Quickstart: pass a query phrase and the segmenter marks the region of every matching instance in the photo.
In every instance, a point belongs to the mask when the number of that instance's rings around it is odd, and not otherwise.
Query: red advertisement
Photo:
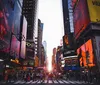
[[[11,31],[13,27],[13,14],[14,16],[13,10],[14,4],[14,0],[0,0],[0,51],[2,51],[8,53],[9,53],[9,49],[11,36]]]
[[[86,0],[79,0],[76,7],[74,11],[74,18],[73,16],[74,20],[74,28],[75,38],[77,39],[80,35],[85,29],[88,25],[90,21],[88,12],[87,7],[87,5]]]
[[[94,61],[94,57],[92,44],[92,40],[90,38],[88,41],[79,48],[77,50],[78,57],[80,61],[80,66],[84,66],[85,67],[90,66],[88,67],[95,66]]]
[[[20,45],[20,43],[14,35],[12,35],[11,48],[10,52],[11,56],[14,56],[15,58],[19,58]]]

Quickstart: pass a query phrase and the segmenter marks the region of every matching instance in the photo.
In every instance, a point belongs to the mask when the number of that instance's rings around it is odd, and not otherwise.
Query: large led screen
[[[10,51],[11,56],[16,57],[14,58],[19,58],[20,45],[20,41],[16,40],[18,39],[13,35],[12,34],[12,38]]]
[[[10,42],[11,36],[11,31],[13,27],[13,23],[14,25],[13,21],[13,17],[14,11],[13,13],[14,7],[14,1],[16,0],[0,0],[0,51],[3,51],[8,53],[9,51]]]
[[[78,65],[78,58],[76,57],[72,58],[69,58],[65,59],[65,64],[68,66],[74,66]]]
[[[19,0],[15,0],[14,11],[14,29],[13,27],[12,31],[17,37],[18,39],[19,37],[18,36],[20,35],[20,29],[21,17],[21,10],[22,12],[21,8],[22,9],[18,1]]]
[[[100,0],[87,0],[88,7],[90,16],[91,23],[92,22],[100,23]]]
[[[22,23],[23,21],[22,28],[22,35],[21,48],[21,52],[20,56],[25,59],[26,53],[26,39],[27,27],[27,22],[25,17],[23,17]]]
[[[84,66],[85,67],[90,66],[90,67],[95,65],[94,60],[93,48],[92,44],[92,40],[90,38],[88,41],[79,48],[77,50],[78,57],[80,62],[80,66]]]
[[[73,16],[74,20],[74,28],[75,38],[77,39],[83,31],[87,26],[89,23],[90,22],[89,15],[88,13],[86,0],[79,0],[76,7],[75,6],[74,14],[74,18]]]

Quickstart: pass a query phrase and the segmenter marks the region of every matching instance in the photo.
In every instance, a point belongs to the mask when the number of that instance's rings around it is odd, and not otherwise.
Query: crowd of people
[[[0,75],[0,81],[4,81],[8,82],[17,81],[19,80],[26,81],[26,82],[32,80],[34,81],[38,79],[44,79],[45,78],[45,74],[44,71],[37,71],[32,70],[28,71],[20,71],[8,73],[3,74],[5,75],[1,74]]]
[[[66,80],[70,80],[83,81],[89,83],[100,83],[100,73],[99,72],[95,73],[91,71],[86,71],[82,70],[84,71],[67,71],[65,74],[65,78]]]

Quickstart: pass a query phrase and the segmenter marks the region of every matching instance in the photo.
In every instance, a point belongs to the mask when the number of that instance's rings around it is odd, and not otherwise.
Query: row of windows
[[[27,11],[23,11],[23,13],[32,13],[30,9],[30,12],[29,10]]]
[[[32,7],[27,7],[23,8],[24,10],[27,9],[32,9]]]
[[[25,7],[28,6],[26,7],[33,6],[32,2],[31,4],[27,3],[29,4],[24,4]]]

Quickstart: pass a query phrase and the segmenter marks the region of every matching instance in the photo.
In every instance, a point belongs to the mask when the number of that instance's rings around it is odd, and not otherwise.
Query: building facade
[[[70,50],[75,50],[76,46],[75,48],[76,44],[75,46],[74,33],[73,19],[73,11],[72,4],[72,0],[62,0],[63,14],[64,28],[64,33],[65,31],[63,38],[63,45],[64,49],[63,56],[66,57],[67,56],[66,52]],[[72,53],[71,52],[71,54],[72,54]],[[74,54],[75,54],[75,53],[74,52]]]
[[[42,52],[42,41],[43,29],[43,22],[42,24],[40,19],[38,19],[38,31],[37,44],[37,55],[39,58],[39,64],[41,67],[41,60],[42,54],[41,56]]]
[[[35,37],[37,37],[37,22],[38,24],[37,19],[37,14],[38,4],[38,0],[24,0],[23,3],[23,13],[22,11],[23,15],[25,15],[26,18],[28,23],[27,24],[27,38],[26,42],[27,40],[26,44],[27,48],[26,49],[27,58],[29,58],[33,59],[35,55]]]

